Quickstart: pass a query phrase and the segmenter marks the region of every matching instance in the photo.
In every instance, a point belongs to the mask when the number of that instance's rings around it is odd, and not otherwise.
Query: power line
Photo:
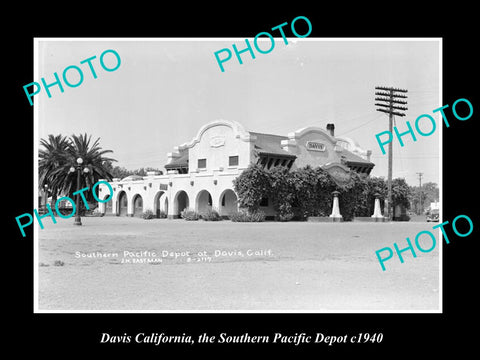
[[[343,136],[348,133],[358,129],[372,122],[377,120],[382,115],[378,114],[376,114],[378,115],[374,118],[370,120],[366,121],[366,122],[359,125],[344,132],[340,135],[338,136]]]
[[[419,172],[415,173],[418,175],[419,179],[420,198],[420,207],[423,214],[423,196],[421,180],[423,175],[423,173]]]
[[[380,90],[375,92],[375,101],[378,101],[374,104],[381,107],[376,109],[378,111],[389,114],[389,131],[391,135],[393,132],[393,123],[394,115],[402,117],[406,115],[402,112],[408,110],[406,107],[402,106],[407,104],[406,100],[400,100],[408,98],[404,94],[408,92],[407,90],[390,87],[385,87],[377,86],[374,90]],[[387,212],[387,216],[390,221],[392,220],[392,157],[393,153],[392,148],[392,141],[390,141],[388,145],[388,193]]]

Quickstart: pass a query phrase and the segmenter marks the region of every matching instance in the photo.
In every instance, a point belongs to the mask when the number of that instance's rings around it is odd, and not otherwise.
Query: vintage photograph
[[[25,104],[34,108],[35,184],[34,250],[34,312],[266,312],[285,313],[442,312],[442,239],[440,229],[433,227],[441,222],[442,116],[436,109],[442,107],[442,39],[436,38],[338,38],[282,37],[272,33],[273,38],[34,38],[34,80],[25,90]]]

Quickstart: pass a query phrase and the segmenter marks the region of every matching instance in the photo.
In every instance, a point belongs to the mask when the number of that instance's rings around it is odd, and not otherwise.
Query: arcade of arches
[[[189,194],[183,190],[178,191],[170,201],[166,191],[161,190],[156,193],[153,200],[153,208],[150,209],[157,218],[165,217],[170,214],[169,218],[178,218],[183,210],[187,208],[194,210],[201,215],[209,209],[216,209],[222,217],[228,218],[231,213],[237,211],[237,196],[232,189],[226,189],[215,199],[207,189],[203,189],[195,194]],[[143,212],[148,209],[144,204],[146,200],[142,195],[137,193],[129,196],[127,192],[123,190],[118,192],[117,196],[108,201],[103,208],[104,214],[109,215],[137,217],[142,217]],[[169,206],[173,207],[170,210]]]

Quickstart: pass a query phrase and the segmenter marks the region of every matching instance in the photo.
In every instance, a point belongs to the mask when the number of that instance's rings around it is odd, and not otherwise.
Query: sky
[[[47,84],[54,81],[54,71],[61,77],[64,69],[71,65],[81,67],[84,77],[83,82],[76,88],[65,86],[62,94],[57,85],[50,88],[52,98],[48,97],[43,89],[34,99],[36,113],[37,141],[51,134],[67,135],[85,133],[100,139],[101,148],[113,150],[112,157],[119,161],[114,164],[131,170],[143,167],[163,168],[173,147],[190,141],[204,124],[219,119],[239,121],[249,131],[284,135],[307,126],[326,127],[327,123],[335,123],[335,136],[348,136],[357,141],[362,148],[372,150],[371,160],[375,165],[371,175],[387,177],[388,159],[381,151],[374,135],[388,129],[388,115],[375,110],[375,85],[408,89],[406,116],[394,118],[400,132],[407,130],[405,122],[409,121],[413,127],[418,116],[429,113],[437,122],[437,130],[427,138],[418,134],[416,143],[408,136],[403,137],[404,148],[394,139],[393,145],[393,177],[405,178],[409,185],[418,185],[418,172],[423,173],[422,182],[440,182],[439,150],[442,120],[431,111],[441,106],[441,71],[440,42],[436,39],[359,39],[288,38],[288,45],[281,38],[276,38],[274,49],[269,54],[261,54],[254,49],[256,58],[252,59],[248,52],[242,54],[243,66],[234,56],[223,64],[226,72],[221,72],[213,53],[237,44],[238,50],[245,47],[245,38],[193,39],[39,39],[33,82],[44,78]],[[100,55],[107,49],[114,49],[121,58],[120,68],[111,72],[104,71],[99,62]],[[94,79],[87,65],[79,62],[95,55],[93,66],[98,77]],[[110,52],[104,58],[107,67],[114,67],[117,61]],[[73,84],[79,80],[75,70],[68,70],[68,79]],[[418,124],[423,132],[429,132],[432,125],[423,120]],[[259,42],[261,49],[268,49],[270,42],[267,37],[266,43]]]

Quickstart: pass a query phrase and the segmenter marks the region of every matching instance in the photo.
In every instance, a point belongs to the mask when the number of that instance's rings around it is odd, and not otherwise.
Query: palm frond
[[[92,187],[98,180],[103,179],[112,180],[112,174],[108,171],[109,165],[107,164],[118,160],[108,157],[104,157],[105,154],[113,153],[113,150],[102,149],[100,145],[100,138],[97,138],[92,144],[92,136],[86,133],[78,135],[72,135],[68,138],[61,135],[48,135],[47,139],[40,139],[39,160],[39,185],[43,188],[46,184],[53,195],[70,195],[77,190],[77,172],[73,173],[69,172],[70,168],[77,166],[77,158],[82,158],[83,162],[82,166],[90,168],[88,173],[81,173],[81,187]]]

